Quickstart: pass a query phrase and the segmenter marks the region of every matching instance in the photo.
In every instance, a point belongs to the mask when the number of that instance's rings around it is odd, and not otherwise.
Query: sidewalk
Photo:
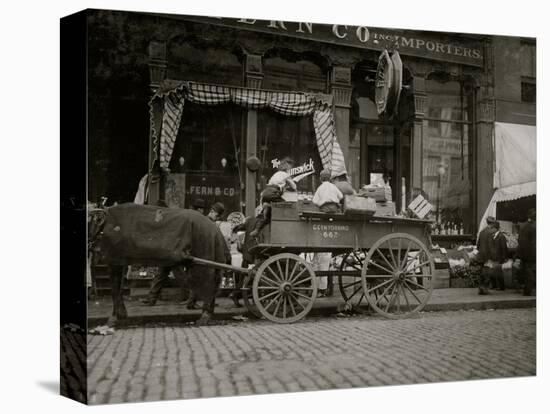
[[[434,289],[430,302],[423,308],[424,312],[437,311],[471,310],[502,309],[536,307],[536,296],[523,296],[516,291],[511,289],[504,291],[491,290],[489,295],[483,296],[477,294],[477,288],[450,288],[446,289]],[[136,297],[125,298],[125,302],[128,312],[128,318],[124,321],[124,325],[131,325],[156,322],[173,323],[191,322],[197,320],[200,315],[201,310],[187,310],[184,305],[180,305],[175,301],[158,301],[156,306],[143,306]],[[112,311],[112,303],[110,297],[106,298],[93,299],[88,302],[88,327],[92,328],[105,323]],[[236,316],[243,316],[251,319],[255,318],[249,315],[245,307],[235,307],[232,301],[225,297],[216,298],[216,305],[214,319],[218,320],[231,319]],[[334,297],[320,298],[316,300],[313,308],[308,316],[333,315],[338,314],[337,305],[345,303],[336,289]]]

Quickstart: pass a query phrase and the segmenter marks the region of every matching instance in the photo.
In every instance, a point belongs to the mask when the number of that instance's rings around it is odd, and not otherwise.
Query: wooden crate
[[[369,215],[373,215],[376,211],[376,204],[375,200],[369,197],[365,197],[352,195],[345,195],[344,202],[344,213],[358,214]]]

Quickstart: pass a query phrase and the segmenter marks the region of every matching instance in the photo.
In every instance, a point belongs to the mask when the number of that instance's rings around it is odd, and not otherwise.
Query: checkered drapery
[[[211,105],[217,105],[231,102],[243,107],[251,109],[263,109],[268,108],[280,114],[290,116],[313,116],[315,135],[323,168],[330,169],[333,177],[346,173],[344,157],[336,136],[332,111],[332,100],[330,95],[295,92],[281,92],[189,82],[184,82],[178,86],[166,92],[158,93],[152,100],[159,97],[163,98],[163,107],[162,126],[160,132],[160,152],[159,157],[160,167],[165,170],[168,168],[179,128],[184,107],[185,100],[198,104]],[[153,126],[154,146],[155,155],[159,144],[158,133]]]

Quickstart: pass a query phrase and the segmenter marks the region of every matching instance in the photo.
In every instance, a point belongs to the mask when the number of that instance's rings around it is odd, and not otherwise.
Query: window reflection
[[[314,172],[297,182],[298,192],[314,192],[319,184],[319,176],[322,166],[316,142],[312,116],[298,117],[292,117],[278,114],[272,111],[265,110],[258,112],[258,156],[261,162],[261,167],[259,171],[259,189],[263,188],[269,179],[277,170],[272,161],[288,156],[293,159],[296,167],[313,162]]]
[[[473,222],[473,209],[471,193],[472,189],[471,168],[471,153],[468,98],[463,95],[460,83],[455,81],[449,81],[444,83],[434,80],[428,80],[426,84],[428,96],[427,103],[428,108],[427,118],[424,122],[423,147],[423,189],[436,209],[436,219],[439,224],[439,231],[445,234],[458,234],[461,230],[465,233],[471,233]]]

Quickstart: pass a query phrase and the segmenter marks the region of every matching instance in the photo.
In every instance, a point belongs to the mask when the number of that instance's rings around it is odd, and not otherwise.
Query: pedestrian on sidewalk
[[[490,277],[493,287],[498,290],[505,290],[504,279],[502,269],[502,264],[508,260],[508,256],[507,241],[505,236],[500,230],[500,224],[496,219],[493,225],[495,231],[491,238],[490,243],[489,269]]]
[[[523,296],[529,296],[532,294],[532,290],[536,287],[536,209],[530,209],[528,213],[528,221],[520,231],[518,241],[518,250],[517,255],[521,262],[521,272],[524,279],[524,283]]]
[[[490,266],[491,265],[489,261],[491,257],[492,243],[492,237],[496,231],[494,224],[496,221],[495,217],[489,216],[486,220],[487,225],[479,234],[477,244],[478,253],[475,260],[482,266],[479,282],[479,288],[478,293],[481,295],[487,295],[488,293],[489,283],[491,275]]]

